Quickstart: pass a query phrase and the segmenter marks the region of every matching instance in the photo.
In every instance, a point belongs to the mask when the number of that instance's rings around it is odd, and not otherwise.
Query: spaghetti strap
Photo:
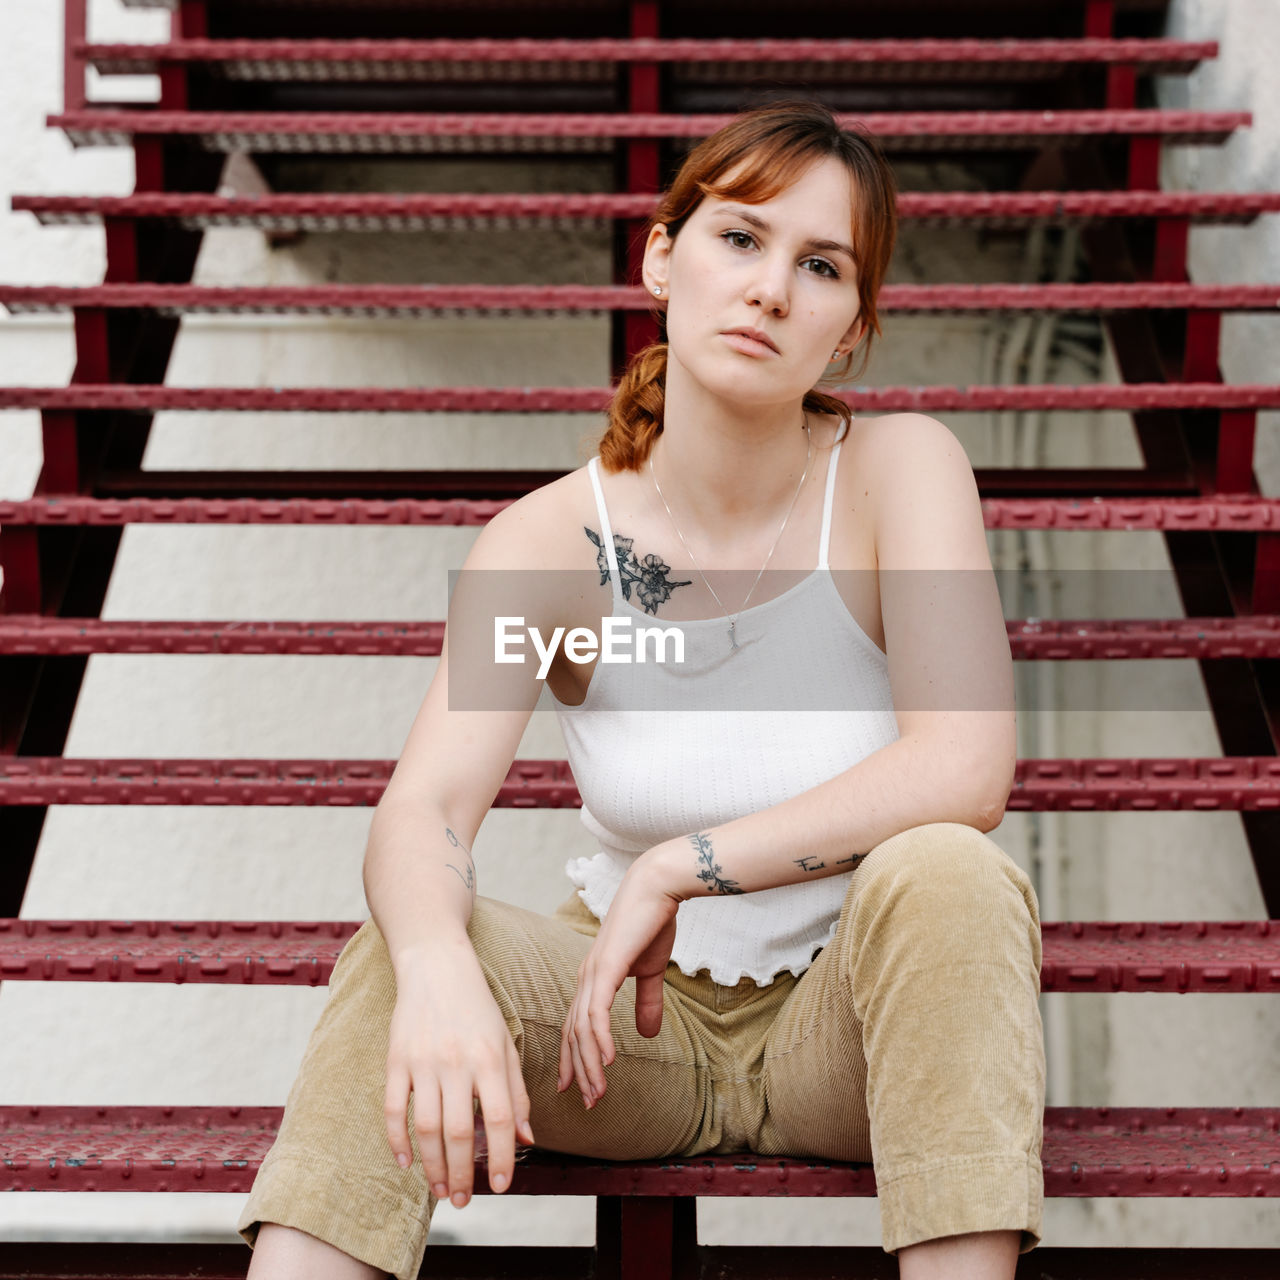
[[[844,423],[841,433],[832,449],[826,482],[817,570],[825,570],[829,568],[828,560],[830,532],[832,517],[834,488],[841,447],[850,425]]]
[[[621,575],[617,560],[613,534],[598,473],[599,455],[595,455],[588,461],[588,472],[594,490],[600,526],[600,534],[606,552],[614,600],[621,598]]]

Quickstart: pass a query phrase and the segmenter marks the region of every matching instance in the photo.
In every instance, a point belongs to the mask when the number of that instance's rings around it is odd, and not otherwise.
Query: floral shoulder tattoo
[[[674,588],[691,584],[693,580],[673,580],[669,577],[670,567],[658,556],[651,553],[640,559],[633,550],[633,539],[620,536],[615,532],[613,536],[614,549],[618,564],[624,599],[630,601],[633,588],[643,610],[654,616],[659,605],[669,599]],[[597,548],[597,565],[601,573],[600,586],[609,582],[609,567],[607,553],[602,536],[594,530],[584,525],[584,532]]]

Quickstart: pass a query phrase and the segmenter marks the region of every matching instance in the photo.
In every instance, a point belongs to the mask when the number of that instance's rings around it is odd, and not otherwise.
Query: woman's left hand
[[[610,1029],[610,1012],[616,994],[629,974],[636,977],[635,1022],[638,1033],[651,1039],[659,1033],[662,1018],[664,973],[675,941],[676,913],[681,900],[661,884],[651,850],[633,863],[620,885],[591,948],[578,971],[577,990],[562,1030],[557,1090],[562,1093],[576,1079],[583,1094],[584,1104],[590,1109],[605,1091],[604,1067],[613,1062],[617,1052]]]

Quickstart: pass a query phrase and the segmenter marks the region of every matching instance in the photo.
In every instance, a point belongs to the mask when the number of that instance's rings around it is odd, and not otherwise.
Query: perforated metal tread
[[[82,804],[145,805],[225,804],[238,805],[362,806],[376,804],[395,765],[393,760],[111,758],[107,759],[0,756],[0,806]],[[1006,807],[1008,811],[1205,811],[1238,812],[1280,809],[1280,756],[1196,758],[1024,758],[1017,762],[1014,785]],[[581,798],[566,760],[517,758],[492,802],[499,808],[546,808],[581,807]]]
[[[654,298],[641,286],[520,285],[376,285],[220,286],[141,284],[110,284],[93,286],[0,286],[0,302],[11,314],[79,308],[143,309],[170,316],[201,313],[440,314],[461,313],[649,311]],[[1280,284],[1147,284],[947,285],[886,285],[879,294],[878,308],[882,313],[999,312],[1105,312],[1159,310],[1227,311],[1276,313],[1280,305]]]
[[[29,408],[54,411],[113,410],[142,413],[189,410],[239,412],[412,412],[597,413],[606,410],[616,388],[535,386],[351,387],[183,387],[164,385],[80,384],[63,387],[0,387],[0,410]],[[1248,410],[1280,408],[1280,384],[1185,383],[846,387],[832,392],[859,413],[916,412],[975,412],[1061,410],[1088,412],[1106,409],[1135,411],[1161,409]]]
[[[0,919],[0,981],[145,982],[251,985],[326,985],[340,952],[361,922],[64,920]],[[1043,922],[1042,991],[1280,993],[1280,920],[1192,922]]]
[[[132,620],[0,614],[0,654],[62,656],[94,654],[307,654],[393,656],[440,656],[445,621]],[[1154,619],[1005,620],[1014,660],[1106,660],[1280,658],[1280,615],[1254,617]]]
[[[212,150],[397,153],[472,152],[503,150],[550,152],[609,152],[615,138],[706,138],[734,118],[731,114],[557,113],[522,115],[505,113],[229,112],[93,109],[48,116],[47,125],[63,130],[74,145],[129,145],[136,136],[188,139]],[[866,129],[889,151],[1023,147],[1055,139],[1159,137],[1167,142],[1212,144],[1224,142],[1234,131],[1252,124],[1249,112],[1097,110],[1018,112],[1014,111],[835,113],[845,129]]]
[[[243,1280],[250,1258],[245,1244],[37,1243],[6,1243],[6,1275],[37,1280]],[[1272,1250],[1231,1248],[1069,1248],[1042,1245],[1017,1261],[1016,1280],[1193,1280],[1275,1280],[1275,1256]],[[878,1246],[789,1246],[696,1246],[689,1275],[697,1280],[848,1280],[899,1280],[899,1260]],[[508,1246],[432,1244],[422,1263],[421,1280],[600,1280],[611,1260],[590,1246],[539,1246],[514,1255]]]
[[[66,497],[0,501],[0,526],[116,526],[145,523],[151,524],[400,525],[455,526],[483,524],[516,499],[244,499],[148,498],[104,499]],[[1280,499],[1248,495],[1221,495],[1198,498],[988,498],[981,501],[985,527],[1101,530],[1178,529],[1255,532],[1280,529]]]
[[[115,196],[14,195],[11,208],[34,213],[46,225],[88,223],[104,218],[170,218],[188,227],[253,226],[275,230],[383,231],[462,228],[511,219],[553,224],[647,218],[656,206],[655,196],[606,193],[559,194],[499,193],[266,193],[259,195],[214,195],[165,192]],[[897,207],[899,221],[965,225],[1010,226],[1045,220],[1049,225],[1084,224],[1119,218],[1177,218],[1199,223],[1248,223],[1261,214],[1280,212],[1280,193],[1174,192],[906,192],[899,193]]]
[[[0,1112],[4,1188],[10,1190],[247,1192],[278,1127],[282,1107],[38,1107],[2,1106]],[[1280,1110],[1272,1108],[1049,1108],[1045,1111],[1042,1155],[1048,1196],[1280,1196]],[[706,1195],[874,1196],[876,1175],[870,1165],[732,1155],[668,1161],[605,1162],[534,1150],[517,1164],[512,1194],[663,1196]],[[485,1194],[488,1186],[481,1166],[486,1151],[479,1122],[476,1193]]]
[[[181,63],[217,71],[231,79],[314,80],[334,79],[401,80],[448,78],[455,68],[471,80],[480,75],[571,74],[585,65],[605,68],[636,61],[768,69],[777,75],[781,63],[806,76],[827,67],[858,80],[917,74],[981,77],[993,80],[1029,79],[1071,65],[1131,65],[1151,73],[1185,73],[1218,54],[1217,42],[1162,39],[732,39],[654,38],[257,39],[179,39],[161,43],[75,43],[74,52],[103,74],[151,73],[164,63]]]

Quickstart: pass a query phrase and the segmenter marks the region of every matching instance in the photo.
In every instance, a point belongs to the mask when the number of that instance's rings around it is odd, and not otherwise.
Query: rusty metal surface
[[[445,621],[111,620],[0,613],[0,654],[60,656],[95,654],[269,654],[439,657]],[[1280,616],[1234,618],[1005,620],[1014,660],[1280,659]]]
[[[21,409],[149,412],[170,411],[379,413],[384,412],[493,412],[516,413],[563,412],[599,413],[607,409],[614,387],[212,387],[202,388],[159,385],[77,384],[67,387],[0,387],[0,409]],[[834,389],[831,393],[861,412],[978,412],[1060,410],[1072,411],[1183,409],[1280,409],[1280,384],[1150,383],[1140,384],[1053,385],[897,386]]]
[[[170,1191],[247,1192],[277,1129],[282,1108],[4,1106],[0,1108],[0,1186],[14,1191]],[[1049,1108],[1045,1112],[1042,1158],[1048,1196],[1280,1196],[1280,1110],[1273,1108]],[[873,1166],[791,1158],[764,1158],[749,1154],[639,1162],[609,1162],[533,1150],[517,1163],[512,1195],[723,1196],[874,1196]],[[482,1129],[477,1123],[478,1173],[485,1153]],[[487,1179],[476,1178],[476,1193],[487,1194]]]
[[[0,303],[12,314],[73,309],[143,309],[167,316],[203,313],[413,315],[468,313],[589,313],[650,310],[654,300],[641,286],[519,285],[377,285],[221,286],[142,284],[108,284],[92,286],[0,286]],[[1170,310],[1259,312],[1277,314],[1280,307],[1280,284],[1209,285],[1160,283],[1152,284],[1085,284],[885,285],[877,302],[884,313],[1095,312]]]
[[[469,526],[483,524],[517,499],[367,499],[96,499],[83,496],[0,501],[0,526],[119,526],[138,523],[158,524],[381,525]],[[1225,495],[1196,498],[983,499],[982,505],[986,529],[1019,528],[1111,530],[1202,530],[1256,532],[1280,529],[1280,499],[1249,495]]]
[[[0,980],[195,983],[238,985],[326,985],[340,951],[362,922],[102,920],[0,919]],[[1041,988],[1043,992],[1280,993],[1280,920],[1192,922],[1043,922]]]
[[[705,138],[731,121],[733,114],[556,113],[188,112],[102,108],[47,116],[48,127],[62,129],[74,145],[129,145],[135,137],[188,138],[214,150],[371,153],[481,151],[497,146],[528,151],[608,151],[612,140],[623,138]],[[1248,112],[1206,112],[1147,109],[1139,110],[1087,110],[834,113],[843,128],[869,131],[889,150],[1020,147],[1058,139],[1154,137],[1168,142],[1216,144],[1253,122]]]
[[[0,756],[0,806],[41,806],[67,804],[160,805],[218,804],[233,805],[362,806],[376,804],[394,767],[395,760],[227,759],[128,758],[124,759]],[[1019,760],[1007,811],[1197,811],[1254,812],[1280,809],[1280,756],[1188,758],[1033,758]],[[566,760],[514,760],[495,798],[494,807],[535,808],[581,807],[581,799]]]
[[[511,219],[556,225],[647,218],[656,206],[656,196],[624,193],[563,194],[559,193],[267,193],[249,196],[167,192],[116,196],[14,195],[10,201],[14,211],[32,212],[45,225],[89,223],[105,218],[172,219],[193,230],[211,226],[249,226],[277,230],[317,230],[374,231],[463,228]],[[1261,214],[1280,212],[1280,193],[1104,191],[1096,192],[909,192],[899,192],[897,210],[900,221],[942,224],[1020,225],[1041,220],[1055,226],[1120,218],[1176,218],[1198,223],[1248,223]]]

